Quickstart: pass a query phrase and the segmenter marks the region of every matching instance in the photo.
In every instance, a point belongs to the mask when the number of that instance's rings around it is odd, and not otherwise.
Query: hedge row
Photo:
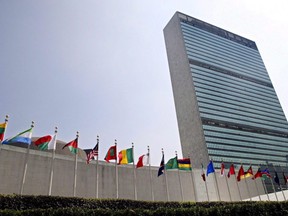
[[[197,203],[193,202],[157,202],[139,201],[115,199],[91,199],[62,197],[44,196],[38,196],[0,195],[0,215],[83,215],[133,215],[200,215],[207,216],[214,215],[218,216],[243,215],[247,216],[248,215],[258,216],[265,215],[288,215],[288,202],[201,202]]]
[[[214,202],[210,203],[206,202],[197,203],[193,202],[159,202],[141,201],[118,199],[90,199],[71,197],[44,196],[31,196],[9,195],[0,195],[0,210],[8,209],[19,210],[25,210],[38,208],[41,209],[58,208],[77,207],[93,209],[137,209],[141,208],[155,210],[159,208],[190,208],[196,205],[199,205],[205,207],[220,206],[229,203],[219,202]]]
[[[246,216],[260,216],[269,215],[286,216],[288,212],[287,207],[283,208],[276,203],[271,203],[267,203],[255,204],[254,208],[250,208],[251,206],[247,205],[247,203],[231,205],[223,206],[215,206],[207,208],[200,206],[196,206],[189,208],[159,208],[155,210],[143,209],[127,209],[123,210],[101,209],[91,209],[75,207],[70,208],[46,209],[40,209],[18,210],[0,210],[0,215],[7,216],[21,215],[26,216],[34,216],[39,215],[46,216],[55,216],[72,215],[79,216],[90,215],[88,216],[98,215],[109,216],[107,215],[116,216],[132,216],[137,215],[142,216],[161,216],[166,215],[179,216],[177,215],[186,216],[191,216],[195,215],[200,216],[229,216],[233,215]]]

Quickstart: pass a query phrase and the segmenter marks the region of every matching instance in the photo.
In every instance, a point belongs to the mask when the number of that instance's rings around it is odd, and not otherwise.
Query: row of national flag
[[[162,161],[161,159],[160,166],[158,172],[158,176],[164,174],[164,170],[175,169],[190,171],[192,170],[190,159],[190,158],[177,159],[179,158],[177,156],[168,160],[168,161],[165,165],[164,158],[164,153],[162,156]]]
[[[110,162],[110,160],[115,160],[119,165],[124,164],[134,163],[133,148],[134,147],[122,150],[118,154],[118,160],[116,155],[117,149],[115,144],[109,148],[105,157],[105,161]],[[3,141],[4,135],[5,130],[7,126],[7,122],[0,124],[0,140],[2,144],[22,143],[30,145],[32,142],[31,138],[32,138],[33,125],[28,129],[14,136]],[[41,137],[34,141],[35,146],[37,146],[41,150],[51,150],[56,149],[57,133],[57,129],[54,135],[46,135]],[[170,169],[191,170],[191,164],[189,158],[180,159],[174,158],[170,159],[166,165],[166,169]],[[71,153],[77,154],[78,150],[78,134],[75,139],[71,141],[64,145],[62,149],[68,147]],[[87,164],[96,157],[98,157],[99,145],[99,139],[97,139],[97,143],[94,148],[90,152],[86,152],[87,156]],[[140,156],[136,165],[136,168],[139,168],[149,164],[149,152]],[[160,171],[163,169],[160,167],[159,175],[164,173]],[[164,154],[163,156],[163,162],[164,160]]]
[[[24,131],[10,138],[4,140],[4,136],[5,130],[7,126],[7,119],[5,122],[0,124],[0,140],[1,144],[23,143],[29,145],[32,143],[31,137],[32,139],[33,123],[31,128]],[[46,135],[35,140],[34,143],[40,150],[51,150],[56,149],[56,139],[57,129],[54,135]],[[127,148],[129,149],[121,150],[118,154],[118,164],[125,164],[134,163],[133,152],[133,148]],[[78,134],[75,139],[71,141],[64,145],[62,149],[68,147],[71,153],[76,154],[78,153]],[[97,143],[94,148],[90,151],[86,153],[87,155],[87,164],[89,164],[91,160],[95,159],[95,157],[98,157],[99,145],[99,140],[97,137]],[[108,162],[113,159],[117,161],[116,152],[116,145],[110,147],[106,155],[105,160]],[[136,166],[138,168],[149,164],[149,153],[141,155]]]
[[[246,178],[251,177],[254,179],[261,178],[263,179],[272,178],[268,168],[261,170],[259,167],[258,170],[254,175],[251,165],[245,172],[242,164],[238,171],[237,178],[236,175],[235,168],[233,162],[230,166],[227,176],[229,178],[234,174],[238,182]],[[134,147],[122,150],[118,154],[118,159],[116,154],[117,150],[116,144],[109,148],[105,157],[105,161],[110,162],[110,160],[115,160],[119,165],[124,164],[134,163],[134,155],[133,151]],[[162,157],[159,168],[158,173],[158,177],[164,173],[164,170],[175,169],[190,171],[192,170],[191,163],[189,158],[178,159],[177,156],[172,158],[165,164],[164,158],[164,154],[162,151]],[[4,140],[4,136],[5,130],[7,126],[7,116],[5,122],[0,124],[0,141],[2,144],[21,143],[30,145],[32,136],[33,122],[31,128],[24,131],[10,138]],[[48,135],[41,137],[34,141],[35,146],[42,150],[56,149],[57,129],[54,135]],[[99,140],[97,137],[97,142],[94,148],[86,153],[87,155],[87,164],[96,157],[98,157],[99,151]],[[71,153],[76,154],[78,153],[78,133],[75,139],[64,145],[62,149],[68,147]],[[140,156],[136,165],[136,169],[150,164],[149,153],[149,149],[147,153]],[[212,159],[207,166],[206,173],[206,177],[210,174],[215,172]],[[221,166],[220,175],[223,176],[225,175],[225,166],[222,161]],[[280,186],[280,181],[276,170],[274,176],[274,181]],[[202,171],[201,175],[203,180],[206,181],[203,165],[202,166]],[[283,173],[283,177],[285,185],[288,181],[288,177]]]
[[[32,135],[33,125],[31,128],[24,131],[10,138],[6,139],[3,142],[3,135],[1,135],[1,143],[4,144],[21,143],[30,145],[32,142],[31,137],[32,139]],[[53,136],[49,135],[44,135],[46,136],[41,137],[34,141],[35,146],[36,146],[41,150],[46,150],[55,149],[56,147],[56,132]],[[68,147],[71,152],[72,153],[76,154],[78,151],[78,136],[77,138],[69,142],[65,145],[64,145],[63,149],[67,147]],[[0,127],[1,128],[2,125],[2,130],[0,129],[0,131],[4,131],[5,125],[6,127],[5,123],[1,124],[0,123]]]
[[[134,163],[134,155],[133,151],[134,147],[126,149],[120,151],[118,154],[118,163],[119,165],[124,164]],[[107,161],[109,164],[110,160],[115,160],[117,163],[117,154],[116,156],[117,149],[116,145],[114,145],[109,148],[106,155],[104,159],[106,161]],[[140,156],[136,165],[136,168],[139,168],[149,164],[150,163],[149,158],[149,152],[146,154],[144,154]]]
[[[238,182],[246,178],[252,177],[253,180],[260,178],[264,180],[267,179],[272,178],[272,176],[269,171],[267,167],[263,170],[260,169],[260,167],[254,175],[253,170],[251,164],[248,169],[245,172],[242,164],[240,167],[237,175],[237,177],[234,165],[233,162],[230,166],[227,176],[229,179],[234,174]],[[210,161],[207,167],[206,175],[208,176],[210,173],[214,173],[215,171],[212,160]],[[275,170],[273,178],[276,184],[280,185],[280,180],[277,172]],[[220,175],[223,176],[225,175],[225,166],[223,162],[222,161],[221,166]],[[287,177],[283,171],[282,173],[283,177],[285,186],[288,182],[288,175]],[[205,182],[205,173],[203,177],[203,172],[202,172],[202,178]],[[202,170],[203,170],[203,164],[202,166]]]

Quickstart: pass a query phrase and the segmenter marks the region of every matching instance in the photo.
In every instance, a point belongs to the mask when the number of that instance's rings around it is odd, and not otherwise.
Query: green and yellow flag
[[[178,169],[178,164],[177,157],[173,158],[172,158],[166,163],[165,168],[168,169]]]
[[[128,148],[130,149],[126,149],[119,152],[118,156],[119,160],[119,164],[125,164],[132,163],[134,162],[133,155],[133,148]]]

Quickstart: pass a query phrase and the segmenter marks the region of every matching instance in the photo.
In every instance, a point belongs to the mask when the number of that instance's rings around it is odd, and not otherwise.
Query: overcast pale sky
[[[150,146],[152,164],[158,166],[161,159],[161,148],[164,148],[166,161],[175,155],[176,149],[181,157],[181,150],[174,104],[163,33],[163,29],[175,12],[179,11],[255,41],[262,57],[287,118],[288,112],[287,84],[288,80],[288,45],[287,41],[288,31],[288,1],[284,0],[271,1],[263,0],[156,0],[87,0],[83,1],[73,0],[0,0],[0,52],[1,92],[0,123],[7,113],[10,117],[6,137],[12,136],[30,127],[31,121],[35,121],[34,137],[53,134],[55,125],[59,127],[58,139],[68,142],[75,138],[76,131],[80,131],[79,148],[93,148],[98,134],[100,138],[100,159],[103,159],[109,147],[114,144],[114,139],[118,139],[118,150],[129,148],[134,141],[136,158],[147,152],[147,145]]]

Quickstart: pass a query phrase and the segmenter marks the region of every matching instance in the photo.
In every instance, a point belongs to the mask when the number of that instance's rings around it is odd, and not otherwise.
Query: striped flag
[[[149,153],[145,154],[144,154],[140,156],[137,163],[136,168],[139,168],[149,164]]]
[[[7,126],[7,124],[5,121],[4,123],[0,123],[0,143],[3,141],[4,137],[5,130]]]
[[[118,153],[119,163],[117,164],[125,164],[132,163],[134,162],[133,153],[133,148],[129,148],[129,149],[122,150]]]
[[[182,159],[178,159],[178,166],[179,170],[192,170],[191,165],[190,158],[184,158]]]
[[[87,159],[86,161],[88,165],[90,163],[93,158],[94,160],[94,157],[98,157],[99,145],[99,141],[97,141],[97,143],[93,149],[87,154]]]

